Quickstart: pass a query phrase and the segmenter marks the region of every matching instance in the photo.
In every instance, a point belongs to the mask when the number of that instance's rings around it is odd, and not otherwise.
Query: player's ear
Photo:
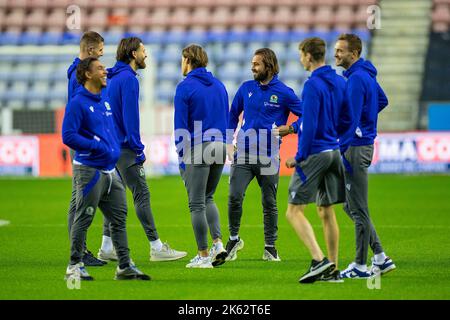
[[[86,79],[91,79],[92,77],[90,71],[86,71],[85,74]]]

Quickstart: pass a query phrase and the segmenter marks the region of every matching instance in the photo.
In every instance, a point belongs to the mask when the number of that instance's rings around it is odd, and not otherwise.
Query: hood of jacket
[[[109,68],[107,69],[108,73],[107,74],[107,78],[110,79],[115,76],[123,72],[130,72],[134,75],[138,74],[132,69],[130,65],[125,63],[121,61],[117,61],[115,65],[111,68]]]
[[[102,95],[101,93],[97,94],[94,94],[89,91],[83,86],[79,86],[76,90],[74,95],[78,95],[79,94],[85,97],[93,100],[98,102],[101,101],[102,97]]]
[[[195,69],[188,73],[186,77],[189,77],[197,79],[199,81],[203,84],[207,86],[211,86],[212,85],[214,81],[214,77],[211,72],[207,71],[205,67],[201,67]]]
[[[346,78],[350,77],[351,74],[358,70],[363,70],[369,74],[374,79],[377,75],[377,70],[373,64],[368,60],[363,60],[365,59],[361,58],[355,62],[350,68],[343,73]]]
[[[324,81],[329,88],[334,89],[336,86],[336,77],[337,75],[335,70],[330,67],[332,66],[326,65],[325,65],[313,71],[312,75],[311,73],[311,78],[317,77]]]
[[[76,58],[75,58],[73,62],[69,68],[67,72],[67,78],[70,80],[73,73],[74,72],[76,72],[76,68],[80,62],[81,61],[78,57]]]

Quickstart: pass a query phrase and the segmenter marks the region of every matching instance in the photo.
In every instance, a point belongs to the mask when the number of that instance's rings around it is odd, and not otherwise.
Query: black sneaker
[[[262,259],[268,261],[281,261],[281,260],[275,247],[267,247],[266,245]]]
[[[227,256],[225,260],[227,261],[231,261],[236,260],[237,256],[237,251],[241,250],[244,246],[244,241],[240,238],[236,239],[238,240],[231,240],[229,239],[226,246]]]
[[[314,282],[324,274],[328,273],[335,268],[335,264],[331,262],[325,257],[322,261],[320,261],[312,260],[311,265],[309,269],[299,280],[300,283],[312,283]]]
[[[134,264],[130,264],[129,266],[123,269],[122,269],[118,266],[116,270],[115,280],[151,280],[151,277],[145,274],[137,268]]]
[[[324,274],[319,278],[316,280],[320,281],[334,283],[342,283],[345,281],[341,278],[340,273],[340,272],[338,269],[334,269]]]
[[[85,250],[84,255],[82,261],[83,262],[85,266],[103,266],[107,264],[106,262],[98,259],[88,250]]]

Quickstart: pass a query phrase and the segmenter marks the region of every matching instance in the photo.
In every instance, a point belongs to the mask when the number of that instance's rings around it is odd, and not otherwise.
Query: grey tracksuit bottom
[[[370,246],[374,254],[378,254],[384,251],[369,215],[368,202],[368,169],[371,163],[373,154],[373,145],[367,145],[365,146],[351,146],[345,153],[344,165],[346,168],[345,173],[346,195],[346,202],[344,205],[344,210],[355,223],[356,254],[355,263],[364,265],[367,262],[368,248]]]
[[[111,173],[105,173],[94,168],[82,165],[73,165],[73,176],[75,190],[76,208],[70,235],[71,249],[70,263],[75,264],[82,261],[86,236],[87,231],[93,220],[96,209],[99,207],[105,217],[110,221],[111,231],[111,237],[119,259],[119,265],[126,264],[130,262],[126,228],[126,224],[127,206],[125,190],[119,177],[115,171]]]
[[[146,180],[145,171],[142,163],[136,163],[136,154],[132,150],[126,149],[122,149],[120,157],[116,165],[119,174],[123,181],[124,185],[128,187],[132,192],[135,209],[137,216],[142,226],[149,241],[154,241],[160,238],[157,232],[150,204],[150,192]],[[104,220],[103,235],[110,236],[109,220]]]
[[[274,165],[273,161],[267,165],[259,162],[252,164],[245,164],[233,163],[231,166],[228,208],[229,228],[230,236],[238,236],[242,214],[242,206],[246,190],[250,182],[256,177],[258,183],[261,189],[262,202],[264,219],[264,233],[266,245],[274,245],[277,238],[278,224],[277,191],[279,176],[279,159],[276,159],[275,166],[278,166],[277,170],[270,170],[272,174],[265,174],[263,169]]]
[[[180,173],[185,185],[188,194],[189,206],[191,216],[191,220],[197,245],[199,251],[208,249],[208,229],[213,240],[222,238],[220,226],[219,213],[213,197],[221,177],[225,161],[226,153],[226,148],[224,143],[203,143],[201,151],[208,147],[215,150],[215,155],[212,162],[207,162],[197,159],[193,160],[195,157],[192,150],[191,157],[191,162],[180,165]]]

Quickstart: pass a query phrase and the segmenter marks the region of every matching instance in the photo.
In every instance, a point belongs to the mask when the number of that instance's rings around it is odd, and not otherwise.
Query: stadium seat
[[[178,81],[182,78],[181,69],[181,65],[168,62],[160,65],[157,72],[157,76],[158,80]]]
[[[226,28],[230,26],[231,16],[231,12],[229,8],[224,6],[219,6],[221,7],[215,7],[215,8],[211,14],[211,25],[215,27],[222,27]]]
[[[208,28],[210,25],[215,22],[211,19],[211,13],[210,8],[206,7],[197,7],[192,10],[194,10],[191,16],[190,24],[193,25],[195,24],[198,27]]]
[[[132,21],[132,27],[148,27],[149,25],[149,11],[145,8],[138,8],[133,10],[130,14],[129,21]]]
[[[191,16],[190,10],[189,8],[181,7],[177,7],[174,11],[173,13],[167,21],[167,23],[172,27],[170,28],[179,27],[186,28],[191,24],[191,20],[190,16]]]
[[[250,26],[252,22],[251,22],[253,14],[250,7],[246,6],[239,6],[235,11],[231,18],[231,23],[235,28],[239,27],[246,28]]]
[[[167,22],[170,18],[170,13],[168,8],[164,7],[157,7],[152,11],[149,24],[151,28],[160,27],[165,27],[167,23]]]
[[[26,18],[26,14],[24,9],[22,8],[15,8],[5,17],[4,24],[5,26],[12,27],[21,27],[24,25],[24,21]]]
[[[299,6],[295,12],[294,11],[292,22],[293,29],[302,29],[306,30],[310,28],[313,22],[313,12],[311,7],[309,6]]]

